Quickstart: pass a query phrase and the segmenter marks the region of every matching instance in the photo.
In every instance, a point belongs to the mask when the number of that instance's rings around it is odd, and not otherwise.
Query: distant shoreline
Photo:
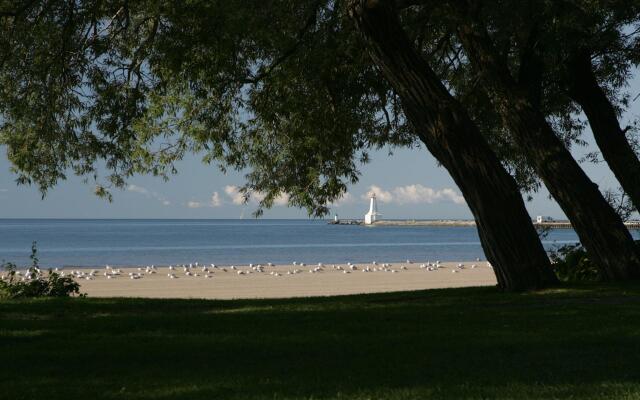
[[[404,219],[402,220],[380,220],[368,226],[417,226],[440,227],[476,227],[475,220],[460,220],[450,219],[428,220]],[[538,223],[540,222],[532,221],[535,228],[559,229],[572,229],[571,223],[566,220],[555,220]],[[343,225],[364,225],[362,220],[350,219],[345,220],[331,221],[330,224]],[[634,220],[625,222],[625,226],[632,229],[640,229],[640,221]]]

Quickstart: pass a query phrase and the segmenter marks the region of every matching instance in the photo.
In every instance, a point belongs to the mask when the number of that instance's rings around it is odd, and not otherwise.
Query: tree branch
[[[295,43],[278,57],[268,66],[263,69],[256,75],[247,79],[247,83],[258,83],[273,71],[277,67],[297,51],[302,44],[309,28],[316,23],[318,7],[320,2],[316,1],[311,14],[307,19],[304,26],[299,30]]]

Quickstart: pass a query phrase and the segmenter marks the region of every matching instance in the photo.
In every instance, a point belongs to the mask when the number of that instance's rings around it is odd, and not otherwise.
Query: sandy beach
[[[143,268],[117,268],[121,272],[108,278],[103,274],[111,269],[94,270],[96,274],[90,279],[78,278],[82,292],[91,297],[193,298],[218,299],[279,298],[339,295],[443,288],[496,285],[496,280],[492,268],[485,262],[440,263],[440,269],[419,263],[357,264],[354,271],[347,264],[325,265],[320,268],[316,265],[291,265],[263,266],[261,272],[246,266],[208,268],[209,272],[203,272],[202,267],[192,267],[188,275],[181,266],[171,270],[167,267],[155,267],[155,273],[148,272]],[[131,279],[131,274],[140,274],[138,279]],[[167,274],[175,274],[173,279]],[[83,270],[86,274],[91,270]],[[457,266],[463,264],[462,269]]]

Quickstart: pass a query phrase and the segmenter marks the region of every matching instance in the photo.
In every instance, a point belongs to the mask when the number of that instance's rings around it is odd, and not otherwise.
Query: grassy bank
[[[40,300],[21,302],[0,302],[0,399],[302,399],[555,398],[625,399],[640,398],[640,286],[583,286],[532,294],[499,294],[492,288],[440,290],[392,294],[268,301],[227,301],[100,299]]]

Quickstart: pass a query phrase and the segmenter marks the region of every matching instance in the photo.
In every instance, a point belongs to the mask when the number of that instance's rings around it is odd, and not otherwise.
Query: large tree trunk
[[[511,291],[543,288],[556,282],[547,256],[541,244],[514,180],[504,169],[473,122],[462,107],[449,93],[426,62],[420,57],[403,31],[391,1],[377,0],[353,0],[350,5],[350,15],[367,41],[372,59],[399,95],[406,115],[429,150],[449,172],[459,187],[474,216],[483,248],[495,271],[500,288]]]
[[[500,62],[485,28],[472,21],[460,26],[458,30],[459,36],[465,50],[473,65],[479,72],[498,110],[502,116],[516,143],[525,153],[550,192],[570,220],[581,241],[596,264],[600,266],[608,279],[614,280],[640,279],[640,257],[630,234],[620,218],[606,201],[596,186],[582,170],[540,112],[532,106],[524,91],[515,83],[506,65]]]
[[[623,190],[627,193],[636,209],[640,210],[640,161],[632,148],[619,124],[615,109],[598,83],[593,70],[590,54],[585,51],[581,51],[572,56],[568,64],[568,72],[569,94],[573,100],[581,106],[588,119],[596,142],[605,160],[618,180]]]

